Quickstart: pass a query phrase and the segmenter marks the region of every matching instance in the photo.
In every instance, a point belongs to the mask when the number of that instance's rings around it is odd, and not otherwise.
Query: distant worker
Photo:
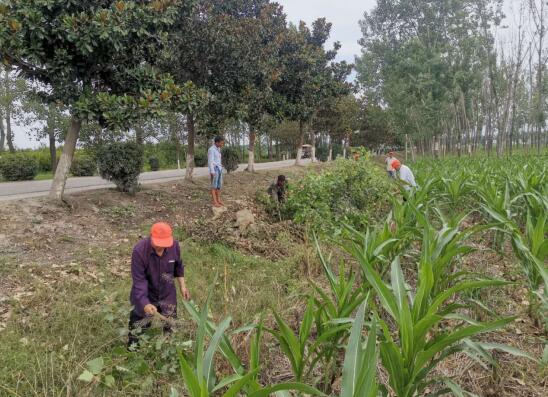
[[[171,227],[165,223],[157,223],[152,226],[149,237],[140,241],[133,249],[131,264],[132,285],[130,299],[133,309],[130,314],[128,348],[135,348],[139,340],[139,332],[143,329],[150,327],[152,316],[160,315],[165,319],[174,319],[177,315],[177,296],[175,279],[183,299],[190,300],[190,294],[185,284],[184,267],[181,257],[179,242],[174,241]],[[171,332],[171,324],[165,323],[164,332]]]
[[[389,177],[394,178],[395,176],[395,171],[392,165],[392,161],[397,160],[393,151],[389,151],[387,154],[385,161],[386,165],[387,163],[386,169],[389,176]]]
[[[417,185],[413,174],[410,168],[405,165],[402,165],[400,161],[396,159],[392,161],[391,165],[394,170],[399,174],[399,179],[403,182],[404,188],[408,191],[412,190],[412,189],[417,187]]]
[[[213,202],[213,207],[223,207],[224,203],[221,199],[221,192],[223,185],[223,170],[221,149],[224,147],[225,142],[223,137],[219,136],[214,138],[214,142],[208,151],[208,167],[211,179],[211,194]]]
[[[280,203],[284,203],[286,198],[287,184],[287,180],[285,175],[279,175],[276,180],[276,181],[271,184],[268,190],[268,194],[272,197],[273,201]]]

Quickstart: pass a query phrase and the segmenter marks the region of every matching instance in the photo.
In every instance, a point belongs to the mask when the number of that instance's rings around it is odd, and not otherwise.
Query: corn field
[[[412,165],[420,186],[411,193],[394,183],[391,209],[385,220],[375,227],[359,230],[346,225],[339,225],[340,231],[326,238],[312,237],[325,283],[317,284],[310,280],[312,293],[303,300],[304,309],[298,326],[293,325],[279,313],[263,313],[257,323],[230,332],[231,317],[227,317],[218,324],[209,317],[213,290],[201,308],[185,301],[185,308],[197,327],[194,343],[178,352],[180,373],[186,388],[184,395],[195,397],[217,396],[270,396],[309,395],[350,397],[471,395],[453,379],[439,375],[438,367],[455,355],[463,354],[496,374],[498,366],[495,351],[527,359],[544,372],[548,348],[543,357],[536,357],[509,344],[494,343],[491,336],[514,321],[515,317],[505,315],[480,297],[492,289],[528,287],[528,313],[545,338],[548,327],[547,313],[548,305],[547,239],[548,187],[546,158],[513,157],[504,159],[422,160]],[[472,269],[463,266],[464,259],[475,251],[474,241],[485,240],[491,249],[500,255],[513,255],[522,281],[491,277],[482,268]],[[281,382],[265,381],[261,371],[263,365],[271,359],[265,352],[264,343],[276,344],[289,364],[292,377]],[[232,346],[234,334],[245,334],[245,355],[240,346]],[[171,396],[179,396],[179,392],[173,388]]]

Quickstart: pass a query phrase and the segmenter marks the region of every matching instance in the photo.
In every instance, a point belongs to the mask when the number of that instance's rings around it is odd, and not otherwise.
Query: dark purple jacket
[[[133,282],[130,297],[130,301],[139,316],[144,317],[144,306],[150,303],[158,307],[160,312],[167,316],[172,316],[176,315],[177,294],[174,278],[184,277],[184,266],[181,259],[180,250],[178,241],[174,241],[174,245],[170,248],[166,249],[162,257],[157,255],[151,244],[150,237],[140,241],[134,248],[132,255],[131,270]]]

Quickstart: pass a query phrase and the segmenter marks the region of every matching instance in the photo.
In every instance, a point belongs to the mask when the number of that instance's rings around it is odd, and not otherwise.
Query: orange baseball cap
[[[392,168],[396,169],[400,167],[401,166],[401,162],[400,161],[396,159],[397,160],[393,160],[391,163]]]
[[[169,224],[162,222],[158,222],[160,223],[156,223],[152,226],[150,234],[152,243],[158,247],[164,248],[168,248],[172,247],[174,242],[173,237],[172,229]]]

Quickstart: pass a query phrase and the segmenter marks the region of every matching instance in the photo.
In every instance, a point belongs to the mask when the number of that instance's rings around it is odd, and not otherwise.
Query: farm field
[[[276,171],[228,175],[225,194],[228,210],[213,220],[205,178],[144,188],[133,198],[111,190],[69,196],[67,206],[38,199],[0,204],[0,353],[0,396],[190,396],[227,395],[264,396],[289,389],[296,393],[337,396],[420,395],[543,396],[547,395],[546,344],[548,277],[546,273],[548,184],[546,177],[548,157],[422,159],[411,165],[420,187],[411,195],[385,176],[383,168],[367,159],[346,160]],[[165,337],[156,326],[146,335],[138,352],[126,352],[130,283],[129,261],[132,247],[157,220],[170,220],[181,246],[192,303],[180,302],[174,334]],[[264,191],[280,171],[290,178],[289,199],[280,209],[272,204]],[[236,213],[248,209],[254,216],[248,224],[238,223]]]

